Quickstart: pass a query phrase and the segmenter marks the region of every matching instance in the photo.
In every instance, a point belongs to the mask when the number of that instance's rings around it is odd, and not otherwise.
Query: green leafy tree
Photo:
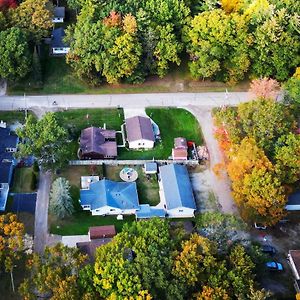
[[[50,194],[50,204],[49,209],[52,214],[59,218],[64,218],[73,214],[75,210],[74,209],[72,199],[70,193],[70,187],[69,183],[65,178],[59,177],[53,182],[52,187]]]
[[[186,31],[187,50],[190,56],[191,61],[189,65],[190,71],[193,77],[197,78],[219,78],[234,83],[243,78],[248,69],[250,64],[250,60],[248,52],[250,40],[248,36],[248,29],[247,24],[243,16],[235,13],[228,15],[223,11],[217,9],[210,11],[201,13],[193,18],[189,27]]]
[[[12,25],[20,28],[29,34],[30,39],[35,42],[39,42],[43,37],[48,37],[49,31],[53,25],[52,21],[53,13],[53,8],[48,0],[38,0],[40,1],[32,0],[23,0],[17,8],[12,11],[11,16],[11,23]]]
[[[286,93],[286,97],[285,98],[292,104],[296,104],[294,105],[299,106],[300,104],[300,67],[297,68],[298,72],[299,73],[295,73],[293,77],[289,78],[285,84],[284,85],[284,89]]]
[[[281,136],[278,140],[275,147],[275,169],[282,182],[286,184],[292,184],[296,182],[300,179],[300,135],[291,133]]]
[[[238,115],[243,130],[247,137],[254,138],[258,145],[260,147],[265,150],[267,154],[273,153],[275,143],[280,136],[289,133],[294,127],[293,117],[287,107],[283,104],[270,99],[259,99],[249,102],[238,105]]]
[[[24,127],[17,130],[17,135],[24,141],[19,146],[18,156],[22,157],[30,155],[34,155],[44,167],[47,169],[60,166],[66,162],[68,151],[68,146],[66,142],[67,136],[66,130],[58,125],[56,118],[54,113],[47,113],[42,119],[36,120],[31,114],[27,118]]]
[[[86,260],[87,257],[79,252],[78,248],[69,248],[58,243],[55,247],[46,247],[44,254],[41,255],[34,253],[32,257],[28,260],[27,265],[30,274],[20,286],[19,291],[24,299],[37,299],[41,297],[43,298],[55,300],[66,300],[70,299],[75,300],[79,300],[83,299],[78,288],[77,280],[78,280],[79,271],[82,267],[82,265]]]
[[[274,77],[278,80],[283,80],[287,79],[292,69],[296,67],[299,63],[299,53],[300,49],[299,32],[296,31],[291,23],[293,19],[293,17],[287,13],[286,9],[280,9],[273,16],[265,20],[264,23],[258,26],[253,34],[254,40],[253,48],[251,52],[252,64],[251,70],[255,77]]]
[[[31,62],[30,55],[29,47],[26,39],[26,35],[18,28],[13,27],[11,28],[0,32],[0,77],[11,80],[15,80],[24,77],[29,71]]]

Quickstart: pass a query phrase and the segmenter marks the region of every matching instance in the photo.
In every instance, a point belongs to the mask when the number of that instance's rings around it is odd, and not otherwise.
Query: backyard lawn
[[[12,189],[11,191],[15,193],[29,193],[34,191],[33,187],[34,173],[33,168],[31,167],[23,167],[21,168],[16,168],[14,172],[13,185]]]
[[[130,151],[125,148],[119,148],[118,159],[167,159],[171,154],[174,142],[174,138],[179,137],[184,137],[188,140],[194,141],[198,145],[202,145],[203,141],[202,136],[201,129],[198,122],[194,116],[189,112],[183,109],[175,108],[147,108],[146,111],[147,115],[152,118],[155,123],[159,126],[162,141],[158,144],[156,144],[153,150],[139,151]]]
[[[59,220],[53,221],[50,227],[50,232],[54,234],[65,235],[84,235],[88,233],[88,228],[92,226],[115,225],[117,232],[121,231],[124,224],[133,222],[135,220],[135,216],[124,216],[124,220],[117,220],[116,216],[92,216],[90,212],[86,211],[76,212],[72,217],[63,220]]]

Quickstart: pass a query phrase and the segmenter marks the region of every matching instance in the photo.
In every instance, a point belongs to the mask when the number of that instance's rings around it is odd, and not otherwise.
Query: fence
[[[148,162],[153,162],[153,160],[116,160],[105,159],[101,160],[75,160],[69,161],[69,165],[76,166],[83,165],[81,166],[96,165],[100,165],[104,164],[111,165],[143,165]],[[199,160],[155,160],[155,162],[161,165],[166,164],[181,164],[195,166],[199,164]]]

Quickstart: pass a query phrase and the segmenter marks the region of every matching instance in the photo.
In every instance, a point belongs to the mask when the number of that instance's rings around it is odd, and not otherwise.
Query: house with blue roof
[[[4,211],[6,206],[7,199],[9,191],[9,186],[11,182],[13,174],[13,170],[15,161],[13,154],[17,151],[17,145],[19,140],[17,136],[12,134],[8,128],[4,127],[0,127],[0,211]]]
[[[135,214],[138,209],[139,211],[139,206],[137,188],[135,182],[116,182],[111,180],[105,179],[95,182],[91,183],[88,189],[81,189],[80,194],[80,203],[83,209],[84,210],[88,210],[92,212],[92,215],[120,215],[118,214],[126,215]]]
[[[159,175],[160,197],[166,211],[166,216],[172,218],[179,218],[194,217],[194,213],[196,209],[196,205],[193,193],[192,187],[187,169],[185,166],[176,164],[171,164],[169,165],[161,166],[159,169],[160,171]]]

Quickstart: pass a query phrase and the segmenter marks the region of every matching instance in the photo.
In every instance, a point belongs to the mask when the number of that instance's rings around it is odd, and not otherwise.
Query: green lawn
[[[9,125],[10,125],[16,122],[24,123],[25,121],[25,114],[24,112],[14,111],[0,111],[0,120],[4,121],[5,122]],[[0,100],[1,102],[1,97]]]
[[[72,217],[62,220],[53,221],[50,227],[50,232],[54,234],[65,235],[83,235],[88,233],[88,228],[92,226],[115,225],[117,232],[121,231],[124,224],[133,222],[135,220],[135,216],[125,216],[123,220],[117,220],[115,216],[92,216],[90,212],[86,211],[76,212]]]
[[[31,167],[24,167],[20,168],[16,168],[14,172],[13,185],[12,189],[11,191],[15,193],[29,193],[34,191],[32,188],[32,184],[34,173],[33,168]]]
[[[167,159],[171,154],[174,143],[174,137],[184,137],[188,140],[195,141],[197,145],[202,145],[203,141],[201,129],[198,122],[194,116],[189,112],[183,109],[175,108],[147,108],[146,111],[147,113],[154,121],[159,126],[161,135],[162,143],[156,144],[153,150],[137,151],[129,150],[125,148],[118,148],[118,159]]]

